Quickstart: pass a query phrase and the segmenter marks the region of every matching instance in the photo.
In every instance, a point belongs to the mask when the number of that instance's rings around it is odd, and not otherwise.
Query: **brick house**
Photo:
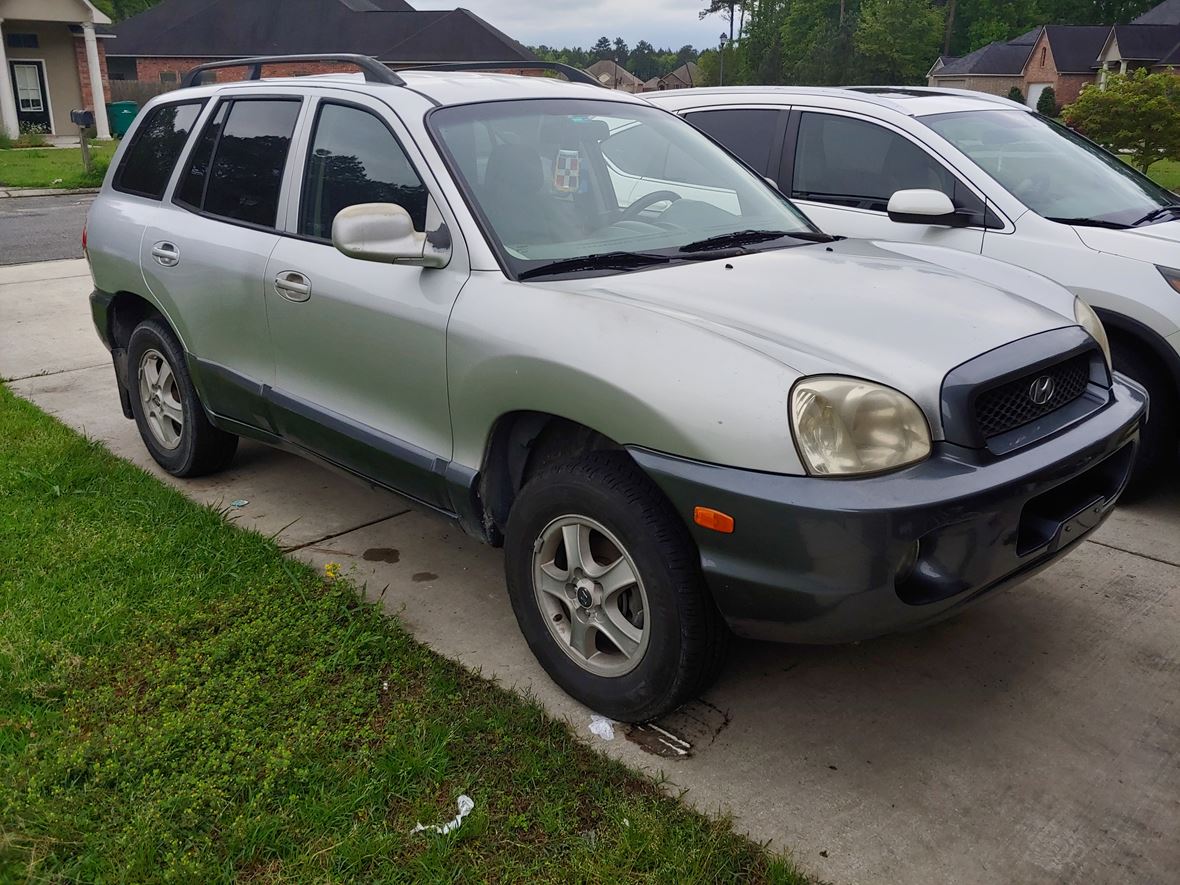
[[[14,138],[23,130],[42,131],[52,140],[76,139],[77,128],[70,120],[70,110],[86,108],[95,112],[97,138],[110,138],[105,108],[109,87],[104,48],[109,36],[105,28],[111,21],[88,0],[0,0],[0,133]]]
[[[643,91],[644,81],[639,78],[613,60],[604,59],[596,62],[588,67],[586,71],[599,82],[610,88],[632,93]]]
[[[1042,91],[1049,86],[1053,87],[1059,106],[1075,101],[1083,86],[1102,80],[1108,70],[1129,71],[1143,66],[1155,71],[1180,69],[1180,0],[1165,0],[1127,25],[1077,26],[1049,25],[1036,28],[1010,41],[992,43],[960,58],[939,57],[928,73],[929,85],[973,90],[1006,96],[1013,86],[1020,89],[1028,105],[1035,107]]]
[[[159,84],[163,88],[174,88],[188,70],[206,61],[264,55],[350,52],[372,56],[393,68],[447,61],[511,61],[536,59],[528,49],[466,9],[418,11],[402,0],[167,0],[113,27],[116,39],[108,49],[108,64],[112,80]],[[291,75],[348,71],[349,66],[301,63],[266,68],[265,75]],[[233,69],[215,72],[219,79],[241,78],[243,70]]]

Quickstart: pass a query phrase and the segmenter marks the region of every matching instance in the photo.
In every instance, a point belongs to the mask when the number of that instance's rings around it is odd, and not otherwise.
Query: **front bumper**
[[[1134,458],[1147,395],[1130,381],[1116,374],[1111,401],[1093,416],[1042,442],[1004,457],[940,442],[926,462],[887,475],[857,479],[829,479],[765,474],[690,461],[641,449],[630,450],[637,463],[655,480],[685,519],[698,545],[703,570],[720,611],[738,635],[789,642],[832,643],[858,640],[920,626],[948,616],[991,591],[1020,582],[1058,559],[1105,521],[1126,484]],[[698,526],[691,520],[695,506],[713,507],[735,518],[735,532],[723,535]]]

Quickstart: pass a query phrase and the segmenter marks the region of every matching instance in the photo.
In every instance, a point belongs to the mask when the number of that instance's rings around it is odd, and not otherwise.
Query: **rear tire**
[[[530,648],[548,674],[566,692],[595,711],[621,721],[643,722],[672,711],[704,690],[722,666],[729,633],[702,578],[696,548],[683,523],[657,487],[624,452],[595,452],[539,473],[524,486],[512,507],[506,531],[506,569],[508,590],[516,617]]]
[[[1180,445],[1180,426],[1177,421],[1177,397],[1170,378],[1156,362],[1143,354],[1143,345],[1119,336],[1111,340],[1113,367],[1147,389],[1150,397],[1149,419],[1141,427],[1139,449],[1125,496],[1129,500],[1145,497],[1177,468]]]
[[[132,411],[142,439],[153,459],[170,474],[179,477],[195,477],[221,470],[231,461],[238,443],[238,437],[214,427],[210,422],[190,377],[184,352],[172,331],[161,319],[154,317],[143,321],[133,331],[128,344],[128,385]]]

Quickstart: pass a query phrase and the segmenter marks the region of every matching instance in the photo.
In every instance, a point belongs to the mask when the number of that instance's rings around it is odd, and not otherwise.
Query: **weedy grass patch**
[[[540,708],[416,644],[400,624],[360,601],[356,589],[289,560],[267,538],[241,530],[0,388],[0,729],[0,881],[515,881],[804,882],[790,862],[733,833],[726,819],[699,815],[646,779],[584,746]],[[464,792],[476,805],[457,832],[411,834],[414,824],[450,820]]]

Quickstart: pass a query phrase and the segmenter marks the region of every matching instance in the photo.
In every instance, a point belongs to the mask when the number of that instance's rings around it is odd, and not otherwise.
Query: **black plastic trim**
[[[344,53],[331,53],[327,54],[306,54],[261,56],[210,62],[199,65],[188,71],[182,79],[181,87],[186,88],[199,85],[201,76],[205,71],[236,67],[250,67],[248,80],[261,80],[261,69],[263,65],[308,62],[337,62],[353,64],[363,72],[367,82],[399,86],[405,85],[405,81],[388,67],[372,57],[358,54]]]
[[[1165,339],[1147,325],[1128,316],[1101,308],[1094,308],[1105,327],[1117,330],[1136,339],[1148,347],[1164,366],[1173,382],[1175,395],[1180,399],[1180,353],[1171,347]]]

